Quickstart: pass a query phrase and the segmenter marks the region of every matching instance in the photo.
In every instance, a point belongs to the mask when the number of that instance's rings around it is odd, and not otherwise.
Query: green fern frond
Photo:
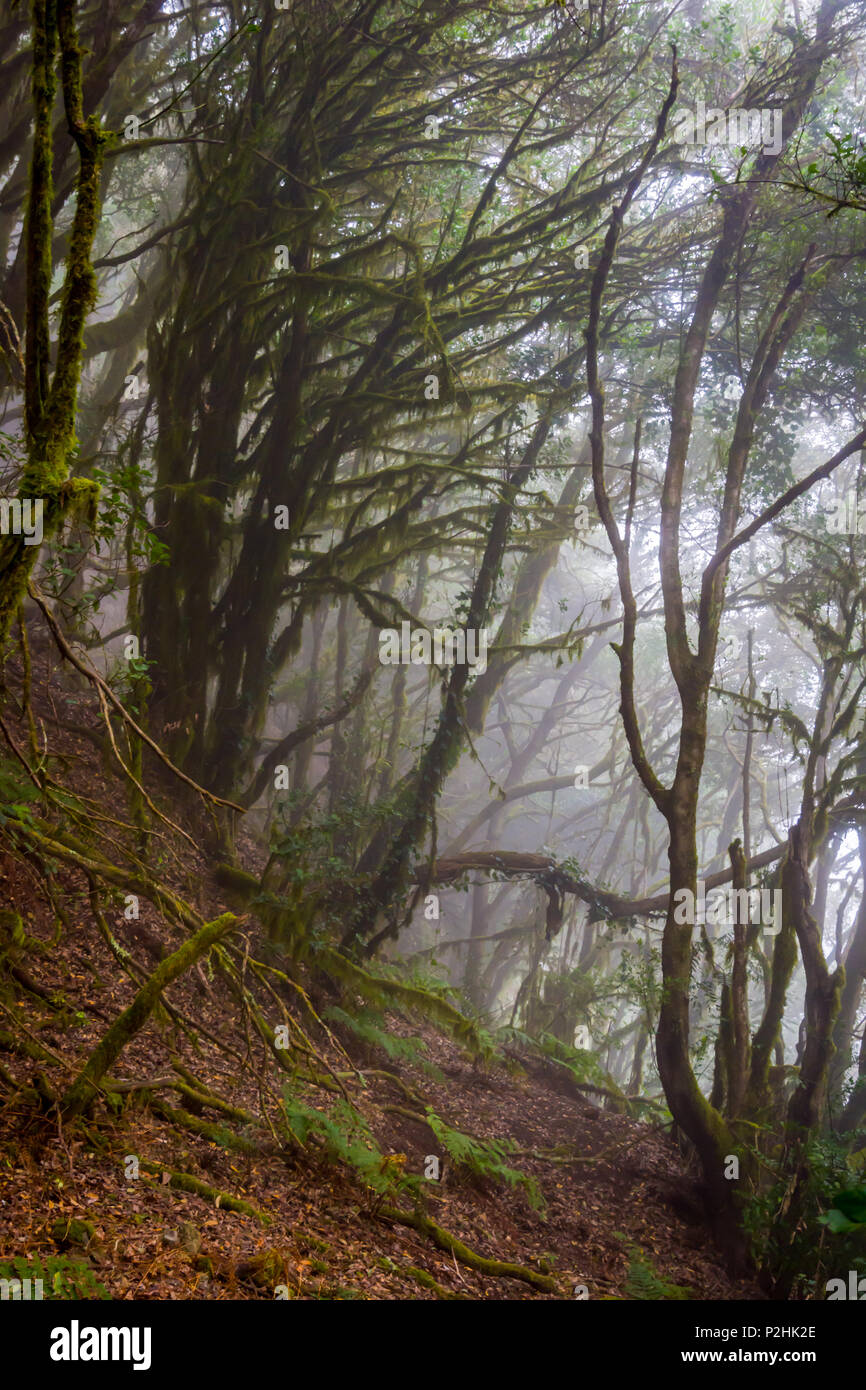
[[[533,1209],[543,1213],[545,1206],[544,1198],[536,1181],[530,1176],[510,1166],[506,1160],[515,1147],[509,1140],[479,1140],[451,1127],[428,1106],[426,1110],[427,1119],[431,1129],[440,1143],[458,1167],[463,1167],[476,1177],[505,1183],[510,1186],[523,1188]]]

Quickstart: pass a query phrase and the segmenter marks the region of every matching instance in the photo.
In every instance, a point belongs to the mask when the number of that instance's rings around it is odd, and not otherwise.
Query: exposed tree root
[[[362,1074],[367,1078],[372,1077],[389,1082],[409,1100],[418,1105],[426,1106],[427,1102],[416,1089],[403,1080],[399,1075],[385,1069],[365,1069]],[[416,1118],[423,1119],[426,1124],[426,1117],[420,1115]]]
[[[451,1301],[456,1300],[464,1301],[468,1299],[468,1295],[452,1291],[439,1284],[432,1275],[426,1271],[414,1266],[407,1266],[404,1271],[415,1279],[419,1285],[434,1292],[439,1299]]]
[[[218,1208],[237,1212],[254,1217],[266,1226],[272,1221],[271,1217],[247,1202],[213,1187],[186,1173],[175,1170],[166,1169],[155,1163],[145,1160],[140,1160],[140,1167],[149,1173],[159,1176],[167,1172],[170,1176],[167,1186],[203,1197],[213,1202]]]
[[[441,1249],[451,1254],[462,1263],[478,1272],[497,1277],[515,1278],[545,1292],[561,1295],[562,1291],[554,1279],[523,1266],[484,1257],[473,1251],[457,1238],[449,1233],[418,1211],[411,1213],[383,1205],[378,1214],[383,1219],[409,1226],[426,1236]]]
[[[173,1125],[188,1130],[221,1146],[249,1157],[254,1156],[260,1157],[279,1152],[273,1144],[267,1144],[239,1135],[228,1129],[199,1118],[195,1115],[169,1106],[166,1102],[154,1095],[148,1101],[148,1108]]]

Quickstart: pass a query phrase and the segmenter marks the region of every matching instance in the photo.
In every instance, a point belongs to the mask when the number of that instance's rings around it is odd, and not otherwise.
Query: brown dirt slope
[[[95,926],[89,884],[78,870],[23,854],[5,820],[0,832],[0,898],[45,950],[0,951],[0,1263],[66,1256],[116,1299],[353,1298],[543,1299],[632,1297],[759,1298],[755,1286],[730,1282],[709,1242],[696,1181],[663,1129],[600,1109],[560,1074],[517,1054],[481,1065],[425,1022],[388,1014],[390,1038],[415,1039],[416,1056],[394,1058],[338,1021],[321,1029],[312,1016],[338,1004],[350,1014],[354,1001],[328,982],[297,972],[307,997],[268,973],[269,992],[249,962],[271,960],[255,918],[245,918],[233,940],[234,958],[271,1027],[289,1016],[304,1028],[318,1055],[280,1074],[230,979],[209,960],[167,988],[166,1004],[122,1053],[110,1075],[126,1089],[103,1098],[86,1124],[62,1126],[51,1104],[157,960],[184,940],[184,931],[142,899],[139,921],[125,921],[120,892],[110,901],[109,928],[129,954],[131,973],[124,970]],[[119,823],[129,820],[127,785],[111,765],[91,691],[59,672],[56,654],[34,634],[34,713],[50,750],[46,769]],[[396,1219],[416,1209],[408,1190],[383,1198],[346,1165],[327,1160],[314,1141],[287,1147],[277,1132],[282,1084],[308,1104],[328,1111],[344,1086],[397,1175],[421,1177],[431,1157],[440,1160],[440,1180],[424,1183],[426,1215],[415,1228]],[[426,1105],[451,1126],[480,1140],[512,1142],[505,1162],[538,1183],[546,1208],[534,1211],[522,1186],[471,1177],[449,1157],[424,1118]],[[148,860],[165,881],[209,918],[229,907],[212,874],[213,861],[164,829]],[[209,823],[163,771],[151,767],[147,780],[164,810],[203,843]],[[20,749],[28,746],[20,698],[20,668],[7,664],[6,728]],[[519,1266],[519,1274],[473,1266],[465,1248],[484,1259]],[[261,852],[241,835],[241,858],[251,870],[260,866]],[[327,1084],[316,1088],[302,1080],[311,1067]],[[226,1209],[226,1198],[249,1204],[250,1211]],[[178,1173],[204,1186],[196,1193]]]

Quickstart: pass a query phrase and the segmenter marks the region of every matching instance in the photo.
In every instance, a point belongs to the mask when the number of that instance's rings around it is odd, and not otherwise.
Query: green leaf
[[[866,1224],[866,1187],[858,1186],[837,1192],[833,1197],[833,1209],[844,1214],[852,1224]]]
[[[856,1228],[855,1223],[851,1222],[842,1212],[835,1208],[831,1208],[827,1213],[818,1217],[818,1222],[827,1226],[830,1231],[834,1233],[851,1230]]]

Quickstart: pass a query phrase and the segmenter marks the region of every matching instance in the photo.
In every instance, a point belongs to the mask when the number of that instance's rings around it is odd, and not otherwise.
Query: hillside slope
[[[163,1002],[120,1054],[89,1118],[62,1126],[55,1104],[96,1044],[160,961],[190,934],[142,897],[137,919],[127,920],[121,888],[95,894],[91,874],[21,848],[13,802],[3,806],[0,941],[0,1275],[17,1259],[58,1277],[58,1290],[123,1299],[311,1298],[316,1299],[761,1298],[755,1285],[730,1282],[708,1239],[697,1182],[662,1128],[599,1108],[561,1067],[515,1048],[491,1059],[474,1058],[428,1019],[371,1005],[317,971],[278,958],[253,915],[242,917],[225,950],[194,966],[166,989]],[[33,705],[36,725],[51,751],[44,768],[103,817],[106,859],[114,839],[130,847],[128,785],[106,755],[104,727],[90,687],[57,671],[56,654],[34,634]],[[162,824],[146,855],[163,882],[209,920],[230,909],[207,854]],[[164,813],[204,845],[209,819],[165,769],[154,767],[147,779]],[[7,756],[28,746],[27,718],[20,699],[21,667],[7,666]],[[240,858],[253,872],[261,867],[262,850],[241,833]],[[296,1044],[278,1057],[267,1036],[282,1025]],[[39,814],[36,792],[23,814]]]

